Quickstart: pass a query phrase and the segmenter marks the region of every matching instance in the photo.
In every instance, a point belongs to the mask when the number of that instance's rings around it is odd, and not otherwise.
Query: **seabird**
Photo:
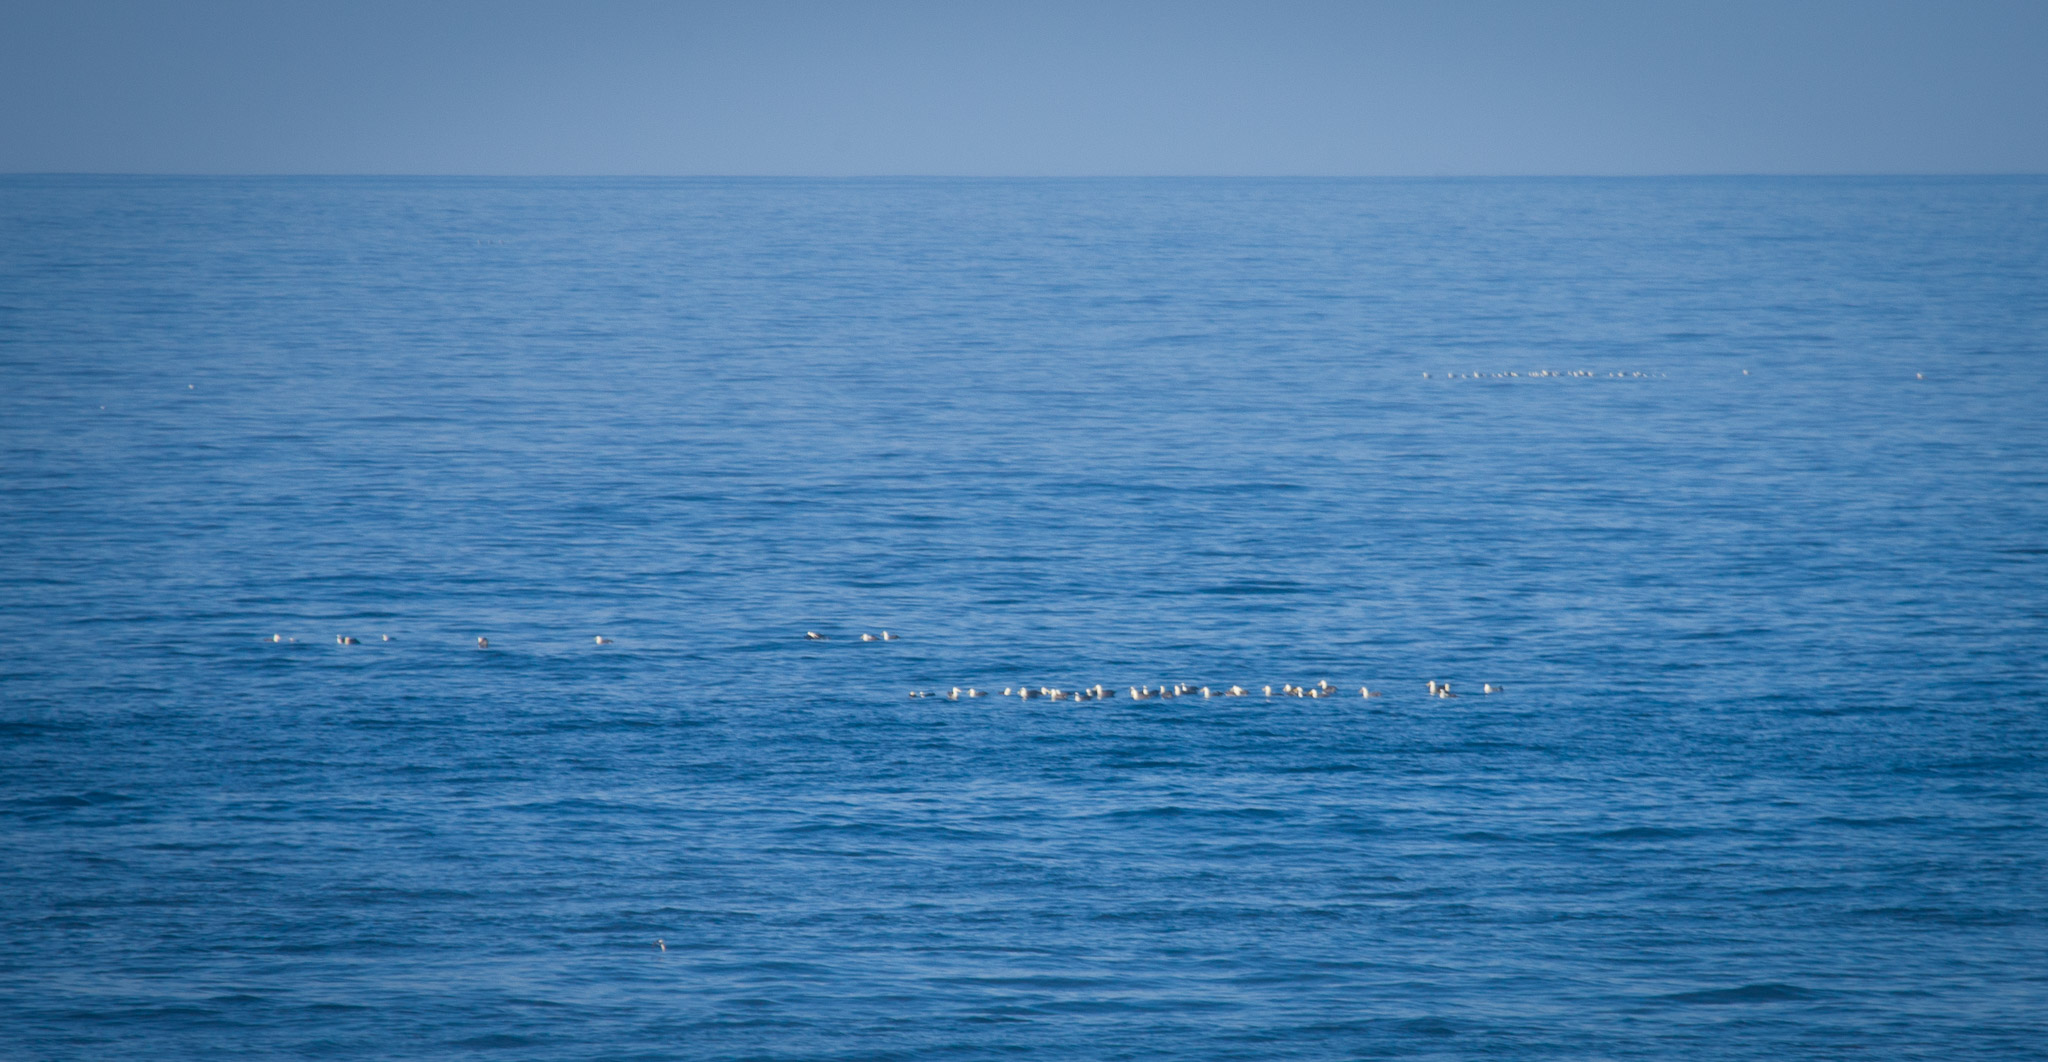
[[[881,632],[880,639],[884,641],[898,640],[898,636],[894,636],[889,632],[885,630]]]
[[[348,645],[358,644],[358,640],[352,636],[342,635],[337,635],[337,644]]]
[[[665,952],[666,950],[664,940],[658,938],[655,942],[660,951]]]
[[[269,640],[274,643],[280,643],[284,641],[282,634],[274,634]]]
[[[817,641],[828,640],[826,637],[814,631],[807,631],[805,637],[809,640]]]
[[[594,637],[594,644],[599,645],[606,645],[613,644],[612,640],[601,635],[599,635]]]
[[[860,637],[863,642],[871,642],[876,640],[875,636],[867,633],[862,633]]]
[[[1485,683],[1482,688],[1482,692],[1489,694],[1503,692],[1504,688]]]
[[[487,649],[489,646],[488,638],[480,636],[476,640],[477,649]]]

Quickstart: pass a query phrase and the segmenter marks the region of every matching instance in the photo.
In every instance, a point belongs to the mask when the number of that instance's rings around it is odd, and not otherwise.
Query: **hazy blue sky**
[[[584,3],[0,2],[0,171],[575,174],[1496,174],[2048,172],[2048,0],[2016,2],[1501,3]]]

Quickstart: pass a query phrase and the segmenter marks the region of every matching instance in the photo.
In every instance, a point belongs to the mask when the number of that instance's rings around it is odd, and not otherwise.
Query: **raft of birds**
[[[300,639],[280,634],[273,634],[266,641],[279,644],[296,644]],[[362,644],[358,638],[348,635],[336,635],[335,640],[336,644],[347,646]],[[592,644],[603,646],[614,644],[613,640],[602,635],[595,635]],[[479,636],[475,640],[476,647],[480,649],[490,649],[489,637]],[[380,635],[380,641],[388,643],[395,639],[389,633]]]
[[[1422,373],[1423,378],[1460,379],[1556,378],[1567,379],[1656,379],[1667,378],[1667,374],[1658,372],[1626,371],[1615,371],[1603,372],[1588,370],[1537,370],[1528,372],[1446,372],[1434,375],[1426,371]]]
[[[1288,696],[1303,698],[1324,698],[1340,696],[1339,688],[1325,679],[1311,685],[1284,683],[1276,689],[1272,684],[1259,687],[1258,693],[1241,686],[1216,687],[1186,683],[1128,686],[1128,698],[1135,701],[1172,699],[1185,696],[1203,697]],[[913,690],[908,694],[911,699],[940,698],[954,700],[993,697],[1016,697],[1022,700],[1043,699],[1054,701],[1094,701],[1118,699],[1125,695],[1100,683],[1071,690],[1052,686],[1005,686],[1000,692],[972,687],[952,687],[949,691]],[[1426,684],[1427,695],[1446,699],[1458,697],[1448,682],[1429,680]],[[887,642],[901,639],[885,629],[878,634],[862,632],[858,638],[864,642]],[[1381,697],[1387,692],[1362,685],[1357,690],[1361,698]],[[1505,692],[1505,687],[1485,682],[1480,692],[1487,695]],[[815,642],[830,641],[830,636],[807,630],[804,639]],[[296,643],[299,639],[275,633],[267,640],[274,643]],[[337,634],[336,643],[342,645],[360,644],[356,637]],[[599,646],[614,644],[612,639],[597,634],[592,643]],[[477,649],[490,649],[489,638],[480,636],[475,639]],[[393,641],[391,634],[380,635],[383,642]]]
[[[1128,697],[1133,701],[1170,699],[1187,696],[1203,697],[1288,696],[1306,698],[1324,698],[1340,696],[1340,689],[1326,679],[1307,686],[1284,682],[1279,688],[1265,684],[1257,692],[1235,685],[1220,688],[1182,683],[1128,687]],[[990,697],[1015,697],[1025,700],[1041,698],[1053,701],[1090,701],[1118,699],[1124,695],[1116,689],[1097,684],[1072,690],[1057,687],[1005,686],[1001,691],[954,687],[949,691],[914,690],[909,693],[911,699],[938,698],[954,700]],[[1461,695],[1452,691],[1450,683],[1430,680],[1425,684],[1429,696],[1448,699]],[[1357,691],[1361,698],[1381,697],[1387,692],[1361,685]],[[1505,687],[1486,682],[1480,691],[1484,694],[1505,693]]]

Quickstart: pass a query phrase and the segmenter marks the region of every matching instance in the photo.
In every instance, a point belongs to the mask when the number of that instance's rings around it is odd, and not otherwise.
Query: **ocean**
[[[1478,180],[519,180],[0,177],[0,1053],[10,1058],[1031,1059],[2048,1059],[2048,179],[1793,178]]]

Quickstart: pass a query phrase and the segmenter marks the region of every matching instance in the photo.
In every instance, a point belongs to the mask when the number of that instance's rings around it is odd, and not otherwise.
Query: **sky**
[[[1303,176],[2048,173],[2048,1],[1898,0],[1659,3],[1643,0],[1226,3],[958,2],[541,3],[531,2],[0,0],[0,171],[205,174]]]

